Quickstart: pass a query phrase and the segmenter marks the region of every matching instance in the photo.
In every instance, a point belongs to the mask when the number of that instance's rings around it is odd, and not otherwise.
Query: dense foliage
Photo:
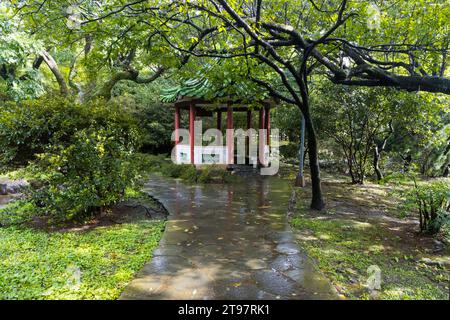
[[[450,162],[450,155],[446,150],[448,143],[448,135],[450,128],[450,101],[443,96],[435,96],[427,94],[409,93],[386,89],[354,88],[323,85],[315,87],[316,91],[312,94],[313,114],[317,124],[319,138],[325,148],[329,148],[336,160],[341,159],[345,165],[353,183],[363,183],[366,178],[373,176],[378,180],[382,180],[385,169],[392,171],[408,170],[412,165],[420,169],[422,174],[432,176],[441,176],[445,168]]]
[[[142,132],[141,143],[141,151],[156,154],[163,153],[170,154],[172,147],[171,134],[172,134],[174,122],[174,108],[169,105],[160,103],[160,91],[166,86],[172,85],[170,81],[162,81],[161,79],[149,85],[140,85],[130,82],[123,82],[114,87],[112,101],[122,106],[136,121]],[[188,119],[187,114],[181,118],[181,127],[187,127]]]
[[[6,104],[0,112],[0,134],[3,151],[1,160],[4,166],[29,164],[25,170],[27,177],[32,183],[27,195],[29,200],[33,203],[37,211],[44,215],[49,215],[64,219],[71,219],[79,215],[85,216],[99,211],[122,198],[125,188],[135,182],[137,172],[132,162],[132,155],[139,145],[139,131],[132,117],[121,111],[120,106],[99,101],[84,104],[80,104],[60,98],[49,97],[33,101]]]

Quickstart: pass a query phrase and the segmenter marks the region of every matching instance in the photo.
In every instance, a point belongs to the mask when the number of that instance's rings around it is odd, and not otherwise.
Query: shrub
[[[400,185],[406,185],[411,183],[410,177],[411,175],[410,173],[398,172],[392,172],[394,173],[389,173],[387,174],[380,180],[377,182],[381,185],[389,184]]]
[[[69,143],[76,131],[94,127],[118,126],[123,129],[123,133],[127,135],[136,134],[136,127],[135,120],[121,109],[117,104],[107,104],[101,100],[96,100],[83,105],[61,97],[48,96],[37,100],[31,100],[20,102],[6,102],[0,110],[0,156],[0,166],[8,168],[15,166],[25,165],[30,161],[36,160],[35,155],[46,152],[48,146],[61,143]],[[121,141],[129,138],[125,135]]]
[[[216,165],[208,165],[201,169],[199,175],[198,182],[205,183],[209,183],[213,182],[224,183],[228,182],[227,178],[231,176],[229,172],[224,168]]]
[[[121,199],[124,193],[125,188],[131,184],[137,175],[134,167],[129,160],[130,153],[120,141],[120,137],[114,128],[106,129],[87,129],[77,132],[69,145],[57,145],[46,153],[39,155],[39,159],[33,167],[40,176],[39,183],[42,187],[32,190],[31,194],[33,201],[37,206],[41,207],[43,213],[65,218],[71,219],[80,214],[87,215],[97,212],[103,208]]]
[[[196,165],[182,165],[183,169],[183,171],[180,177],[181,178],[187,181],[192,182],[196,182],[197,180],[197,170],[195,166]]]
[[[5,207],[0,209],[0,227],[10,225],[19,224],[23,222],[32,218],[32,213],[35,212],[35,208],[33,204],[29,202],[24,199],[18,199],[18,200],[8,203]]]
[[[404,194],[404,199],[403,208],[408,211],[417,211],[419,214],[420,227],[421,231],[434,234],[440,231],[441,227],[448,223],[450,215],[450,184],[448,179],[441,179],[419,185],[414,178],[414,188],[407,190]]]
[[[162,166],[161,171],[162,174],[173,178],[177,178],[181,177],[182,173],[183,173],[184,165],[179,165],[168,162],[169,163],[166,163]]]
[[[284,144],[279,146],[281,156],[286,159],[298,159],[299,155],[299,143],[289,142],[288,144]]]
[[[98,212],[122,198],[126,187],[134,184],[138,173],[132,161],[132,154],[138,146],[140,134],[132,119],[122,112],[117,106],[98,101],[83,105],[58,98],[46,98],[41,100],[13,105],[9,105],[0,117],[0,135],[8,140],[2,143],[8,150],[1,160],[32,161],[26,170],[28,178],[32,178],[31,188],[26,194],[26,199],[34,205],[38,214],[51,216],[63,220],[81,217]],[[4,129],[8,127],[16,130],[17,142],[13,142],[14,133],[9,133]],[[33,134],[26,133],[30,128]],[[20,153],[25,151],[26,157]]]
[[[199,171],[198,182],[203,183],[208,183],[212,181],[213,179],[212,175],[213,171],[213,166],[206,166],[206,167],[202,169]]]

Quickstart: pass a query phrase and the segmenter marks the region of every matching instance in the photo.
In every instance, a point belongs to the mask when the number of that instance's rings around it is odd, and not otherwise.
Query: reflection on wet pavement
[[[138,274],[121,295],[121,299],[332,299],[336,297],[329,283],[315,268],[296,243],[285,216],[286,209],[290,194],[288,182],[275,177],[264,177],[247,178],[246,183],[223,185],[214,184],[200,185],[188,185],[175,180],[154,176],[146,186],[148,192],[161,201],[170,213],[165,232],[159,246],[153,253],[153,258]]]

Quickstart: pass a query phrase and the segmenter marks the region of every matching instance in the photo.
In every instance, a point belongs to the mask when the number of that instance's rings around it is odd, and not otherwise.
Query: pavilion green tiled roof
[[[187,80],[181,84],[177,86],[171,88],[163,89],[161,93],[161,101],[165,103],[172,103],[183,97],[189,97],[201,99],[206,99],[207,96],[214,92],[214,88],[207,78],[193,78]]]
[[[171,88],[163,89],[161,93],[160,98],[163,103],[173,103],[182,98],[186,97],[207,100],[219,100],[225,98],[237,101],[238,100],[246,100],[251,101],[255,99],[256,94],[255,89],[250,87],[244,82],[240,82],[237,84],[233,82],[226,82],[222,85],[213,84],[207,77],[199,76],[199,77],[187,79],[179,85],[175,86]],[[231,91],[233,94],[229,95]]]

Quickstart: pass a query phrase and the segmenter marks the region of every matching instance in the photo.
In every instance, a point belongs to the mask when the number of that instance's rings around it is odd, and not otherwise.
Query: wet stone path
[[[247,178],[245,183],[233,185],[188,185],[178,181],[155,176],[150,179],[146,187],[147,191],[162,202],[170,213],[164,234],[159,246],[153,253],[153,258],[137,275],[121,295],[120,299],[332,299],[336,297],[328,281],[319,273],[295,242],[295,238],[289,227],[285,214],[289,196],[289,184],[278,178]]]

